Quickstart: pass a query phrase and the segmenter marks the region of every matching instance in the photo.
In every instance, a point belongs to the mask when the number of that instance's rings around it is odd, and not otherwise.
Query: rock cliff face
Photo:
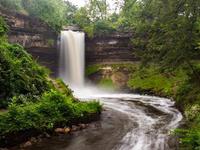
[[[32,54],[41,64],[49,68],[52,72],[52,76],[56,76],[58,71],[57,72],[58,66],[58,62],[57,41],[57,35],[49,26],[39,19],[21,14],[13,12],[8,11],[1,8],[0,9],[0,15],[4,18],[7,23],[9,27],[9,31],[8,36],[10,42],[13,43],[18,43],[24,46],[28,52]]]
[[[135,57],[133,49],[134,49],[131,43],[131,41],[132,33],[113,33],[109,35],[99,36],[95,36],[94,38],[90,39],[91,38],[86,38],[86,64],[106,63],[112,63],[127,62],[131,62],[139,60]]]
[[[59,50],[57,47],[57,43],[58,35],[45,23],[39,19],[21,14],[13,12],[8,11],[0,8],[0,14],[6,21],[10,29],[8,35],[9,41],[13,43],[18,43],[24,46],[28,52],[32,54],[34,58],[38,60],[38,62],[47,67],[52,71],[52,76],[58,76],[58,58]],[[130,33],[113,33],[109,35],[97,36],[91,39],[86,37],[86,65],[92,64],[105,63],[133,62],[137,60],[133,53],[133,47],[130,43],[130,38],[131,40],[132,34]]]

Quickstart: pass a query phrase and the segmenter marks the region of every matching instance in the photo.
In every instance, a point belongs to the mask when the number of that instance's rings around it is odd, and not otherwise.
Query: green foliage
[[[13,102],[9,107],[9,111],[2,114],[0,114],[0,141],[3,141],[3,136],[8,134],[15,133],[22,131],[33,129],[41,131],[52,129],[58,125],[62,126],[71,125],[71,123],[78,121],[78,122],[83,121],[84,121],[93,114],[95,114],[100,113],[101,109],[101,105],[97,102],[77,102],[70,96],[68,96],[68,97],[57,91],[52,90],[49,92],[44,93],[40,99],[40,100],[35,103],[29,102],[22,105],[17,105]]]
[[[2,17],[0,17],[0,36],[2,36],[6,34],[8,30],[8,26],[7,25]]]
[[[176,95],[178,89],[180,85],[182,85],[187,78],[187,73],[182,70],[178,70],[173,72],[169,72],[165,71],[166,72],[161,72],[158,66],[149,66],[151,67],[140,69],[138,70],[133,73],[131,78],[128,83],[129,87],[137,90],[153,92],[159,95],[171,96]]]
[[[88,15],[92,22],[95,22],[99,20],[106,20],[108,15],[108,5],[106,1],[107,0],[89,0],[88,6],[87,7],[88,11]]]
[[[196,73],[200,74],[199,73],[200,71],[200,67],[198,63],[193,65],[196,66],[193,71],[188,72],[187,76],[188,76],[187,80],[180,86],[178,92],[176,96],[176,100],[179,105],[182,105],[183,108],[186,108],[186,111],[191,110],[194,108],[193,105],[200,104],[199,100],[200,98],[200,93],[199,80],[195,74]],[[188,108],[189,106],[189,110]],[[199,113],[196,114],[199,114],[200,112]],[[189,117],[188,119],[190,119]]]
[[[57,31],[60,31],[64,25],[71,24],[75,23],[74,22],[74,15],[77,8],[69,2],[68,1],[66,2],[62,0],[0,0],[0,6],[9,10],[13,10],[18,12],[22,12],[41,19],[45,22],[49,24],[51,27]]]
[[[62,28],[63,26],[72,25],[77,25],[81,27],[88,35],[89,37],[93,37],[96,34],[100,34],[109,33],[115,31],[116,31],[117,28],[119,23],[118,22],[117,24],[119,15],[115,13],[109,14],[109,10],[108,3],[104,0],[92,0],[88,1],[87,5],[78,9],[76,6],[72,5],[69,1],[57,0],[0,0],[0,6],[12,10],[25,13],[39,18],[50,25],[52,28],[59,32]]]
[[[93,37],[95,35],[101,35],[108,34],[112,32],[116,31],[118,26],[116,22],[117,22],[118,18],[118,14],[114,13],[110,14],[108,13],[109,9],[107,2],[104,0],[90,0],[86,6],[84,7],[82,7],[78,10],[76,12],[74,16],[75,17],[74,22],[74,23],[78,25],[87,33],[89,37]]]
[[[190,65],[190,61],[196,56],[199,55],[199,51],[196,50],[197,44],[198,39],[199,41],[199,28],[198,24],[200,15],[199,10],[200,6],[200,2],[195,0],[190,0],[182,1],[176,0],[172,1],[154,0],[149,0],[135,1],[129,0],[125,2],[124,13],[125,18],[129,21],[131,26],[135,29],[135,35],[133,40],[134,44],[138,50],[138,54],[142,59],[145,64],[147,64],[151,61],[160,64],[162,67],[173,68],[187,64]]]
[[[176,101],[177,106],[184,111],[188,121],[193,123],[191,124],[187,122],[189,130],[184,130],[181,134],[182,142],[186,150],[200,149],[200,137],[198,117],[200,113],[199,109],[200,91],[200,70],[193,61],[194,59],[198,58],[200,53],[199,49],[200,33],[200,1],[194,0],[183,0],[185,1],[175,0],[126,0],[124,3],[123,10],[119,19],[122,24],[121,27],[126,29],[128,28],[134,31],[133,43],[137,51],[138,56],[140,57],[144,65],[149,68],[144,68],[133,73],[132,78],[129,82],[129,86],[134,89],[153,91],[154,94],[172,96]],[[157,66],[149,67],[147,66],[152,63],[157,64]]]
[[[66,11],[65,4],[63,0],[22,0],[22,3],[24,8],[29,14],[40,18],[50,25],[55,29],[57,30],[61,29],[65,22],[65,18],[64,20],[66,13],[65,13]]]
[[[89,65],[91,66],[87,66],[85,72],[86,76],[88,76],[93,74],[97,72],[101,69],[101,65]]]
[[[25,95],[39,95],[45,91],[49,89],[49,84],[46,78],[47,76],[47,70],[37,64],[32,58],[21,46],[8,44],[9,43],[5,42],[0,44],[0,97],[8,102],[8,100],[14,96]]]
[[[133,62],[135,63],[125,63],[113,64],[109,65],[113,68],[111,69],[116,72],[116,71],[120,71],[120,70],[124,69],[129,72],[131,73],[132,72],[136,71],[138,69],[139,65],[137,62]]]
[[[13,10],[17,11],[21,9],[22,9],[21,4],[22,0],[0,0],[0,5],[1,7]]]
[[[180,141],[181,145],[180,149],[183,150],[199,150],[200,148],[200,126],[196,127],[191,128],[193,129],[187,130],[181,129],[177,129],[175,132],[176,135],[180,136],[181,140]]]
[[[68,85],[66,85],[61,79],[57,79],[55,80],[51,80],[52,84],[53,84],[54,90],[57,90],[63,94],[67,96],[72,96],[73,98],[72,91],[73,90],[69,89]]]
[[[101,110],[101,105],[97,102],[94,101],[90,102],[80,102],[73,97],[72,92],[61,80],[56,80],[48,79],[48,74],[47,70],[36,63],[28,53],[24,50],[22,46],[16,44],[14,45],[9,44],[6,40],[0,40],[0,108],[5,107],[9,104],[7,111],[0,113],[0,147],[5,144],[8,139],[13,137],[11,135],[26,131],[41,131],[52,130],[55,126],[63,127],[74,123],[87,122],[94,118],[90,117],[95,117],[100,114]],[[0,17],[0,29],[1,33],[0,38],[4,35],[7,30],[7,28],[3,21]]]
[[[96,21],[94,25],[95,27],[95,32],[94,30],[95,34],[102,35],[108,34],[113,32],[117,30],[112,26],[110,22],[106,20],[99,20],[101,21]]]
[[[96,73],[102,69],[102,68],[107,67],[111,67],[114,72],[121,71],[119,70],[126,69],[126,71],[131,72],[133,72],[137,70],[138,69],[138,65],[136,61],[134,64],[130,63],[126,63],[112,64],[96,64],[87,66],[85,72],[86,76],[88,76],[92,74]]]
[[[113,79],[107,78],[103,78],[99,81],[98,85],[100,88],[112,90],[116,89],[116,88],[112,80]]]

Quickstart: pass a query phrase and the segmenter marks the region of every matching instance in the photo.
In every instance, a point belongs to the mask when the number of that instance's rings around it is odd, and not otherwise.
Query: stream
[[[105,94],[105,92],[99,94],[99,90],[94,88],[93,89],[86,87],[84,75],[85,66],[84,43],[85,34],[83,32],[63,31],[61,33],[59,67],[59,77],[75,91],[75,96],[81,100],[85,101],[93,99],[99,100],[102,105],[103,103],[103,111],[100,120],[90,124],[88,128],[80,131],[74,132],[70,134],[57,136],[42,140],[42,142],[33,145],[29,150],[177,150],[177,139],[169,133],[179,125],[182,119],[182,115],[174,106],[174,102],[168,99],[149,96],[144,96],[133,94],[121,94],[111,93]]]
[[[87,96],[81,99],[83,100],[92,99],[97,99],[103,104],[104,110],[102,113],[100,120],[94,123],[90,124],[88,128],[84,130],[78,131],[68,135],[62,135],[55,137],[51,137],[50,139],[46,139],[39,143],[29,148],[31,150],[174,150],[178,149],[177,144],[177,139],[170,135],[171,131],[179,126],[182,119],[182,115],[174,106],[174,102],[168,99],[156,97],[149,96],[145,96],[130,94],[95,94],[87,98]]]

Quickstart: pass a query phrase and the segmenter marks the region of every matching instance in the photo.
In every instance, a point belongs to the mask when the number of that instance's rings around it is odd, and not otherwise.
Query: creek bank
[[[21,149],[22,148],[28,147],[35,143],[40,142],[45,138],[49,138],[52,136],[54,136],[62,134],[69,134],[76,131],[85,129],[89,127],[89,123],[94,122],[100,119],[100,117],[101,113],[99,112],[91,114],[89,114],[83,121],[83,119],[75,121],[74,119],[72,124],[66,124],[65,127],[60,126],[58,125],[53,128],[54,129],[43,131],[37,130],[31,129],[33,130],[26,130],[14,133],[12,133],[5,135],[4,136],[3,140],[1,139],[2,144],[1,142],[0,148],[1,150],[1,147],[8,147],[6,148],[12,147],[16,145],[20,145]],[[34,139],[36,140],[33,140]]]
[[[102,112],[100,120],[88,124],[88,127],[82,130],[77,130],[76,132],[72,132],[69,134],[61,134],[54,136],[49,137],[51,138],[45,138],[40,142],[33,144],[25,149],[30,150],[58,150],[62,149],[73,150],[102,150],[103,147],[105,150],[109,150],[111,149],[115,146],[120,145],[119,141],[121,140],[130,129],[137,126],[136,124],[131,122],[127,122],[128,118],[128,116],[117,111],[108,108],[104,108]],[[12,150],[19,150],[16,148],[14,149],[9,149]]]
[[[133,90],[138,92],[151,94],[158,95],[164,97],[170,97],[174,100],[176,108],[180,110],[184,116],[184,126],[181,126],[181,128],[176,130],[176,133],[180,138],[181,145],[180,143],[181,148],[189,150],[193,150],[200,145],[199,138],[200,140],[200,125],[199,121],[200,107],[200,100],[199,102],[200,94],[199,81],[196,77],[191,71],[186,68],[181,68],[171,71],[165,71],[158,69],[158,66],[154,65],[150,65],[150,67],[139,70],[133,73],[128,83],[129,87]],[[200,67],[199,62],[194,62],[196,72],[200,72]]]
[[[36,136],[36,135],[29,138],[28,139],[26,142],[20,143],[19,142],[18,146],[8,148],[4,148],[8,150],[24,149],[28,149],[32,146],[39,144],[44,141],[53,139],[54,138],[65,136],[69,136],[73,134],[76,134],[74,133],[82,130],[86,130],[87,128],[91,128],[92,124],[97,121],[100,120],[100,115],[96,115],[95,118],[91,119],[89,120],[91,121],[85,121],[88,123],[81,123],[74,125],[72,125],[68,127],[58,127],[53,130],[44,132],[45,133],[41,133]]]
[[[63,149],[68,150],[76,149],[81,150],[99,150],[106,149],[104,150],[117,149],[133,149],[137,147],[141,149],[145,147],[149,149],[158,149],[173,150],[177,149],[177,142],[176,137],[169,136],[169,131],[177,126],[182,117],[179,111],[173,107],[173,103],[169,99],[165,99],[156,97],[144,96],[129,94],[111,94],[107,95],[103,95],[98,98],[104,105],[104,109],[102,112],[101,119],[98,121],[91,124],[89,128],[69,134],[65,135],[63,133],[60,137],[55,136],[49,139],[47,139],[39,143],[35,144],[28,148],[28,150],[59,150]]]

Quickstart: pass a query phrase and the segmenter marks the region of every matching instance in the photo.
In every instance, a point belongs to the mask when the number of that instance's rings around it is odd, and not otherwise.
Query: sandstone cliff
[[[23,45],[29,53],[31,53],[34,57],[36,59],[43,65],[47,67],[52,71],[52,75],[55,76],[57,75],[58,61],[57,40],[57,34],[45,23],[39,19],[14,12],[13,12],[0,8],[0,15],[4,18],[7,23],[9,27],[9,29],[8,38],[11,43],[17,43]]]
[[[134,49],[131,43],[132,33],[126,32],[128,33],[120,33],[116,32],[108,35],[100,36],[95,36],[94,38],[90,39],[91,38],[86,38],[86,63],[88,64],[107,63],[111,63],[128,62],[132,62],[138,60],[135,56],[134,53],[133,49]]]

